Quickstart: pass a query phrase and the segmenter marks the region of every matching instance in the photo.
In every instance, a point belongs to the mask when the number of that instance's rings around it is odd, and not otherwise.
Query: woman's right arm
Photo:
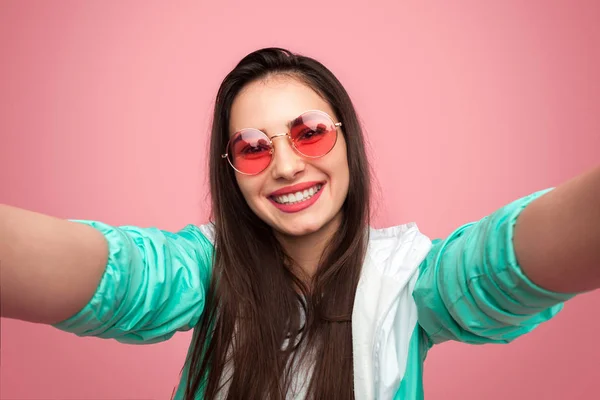
[[[129,343],[149,343],[169,339],[176,331],[190,329],[197,323],[203,310],[205,297],[210,279],[213,249],[212,244],[197,226],[189,225],[175,234],[158,229],[129,226],[115,227],[96,221],[69,221],[0,204],[0,284],[1,316],[33,322],[51,324],[60,329],[80,335],[115,339]]]
[[[0,316],[34,322],[52,324],[68,318],[84,307],[93,295],[105,269],[108,255],[107,243],[103,235],[97,230],[88,225],[76,223],[5,205],[0,205]]]

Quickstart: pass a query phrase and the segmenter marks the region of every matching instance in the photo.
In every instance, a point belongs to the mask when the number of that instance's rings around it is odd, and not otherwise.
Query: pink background
[[[0,202],[68,218],[96,219],[115,224],[135,224],[175,230],[188,223],[204,223],[207,215],[207,147],[210,112],[219,82],[243,55],[262,46],[278,45],[309,54],[327,64],[347,87],[365,125],[380,189],[374,223],[377,227],[415,221],[429,237],[442,237],[464,222],[478,219],[517,197],[557,184],[600,163],[600,2],[594,1],[423,2],[375,1],[352,5],[347,1],[251,1],[145,2],[11,1],[0,2]],[[452,343],[434,348],[426,362],[426,399],[593,399],[600,369],[599,320],[600,292],[577,297],[553,320],[508,346],[470,346]],[[43,326],[2,319],[1,399],[166,399],[177,382],[191,333],[178,334],[170,342],[148,346],[128,346],[98,339],[80,338]]]

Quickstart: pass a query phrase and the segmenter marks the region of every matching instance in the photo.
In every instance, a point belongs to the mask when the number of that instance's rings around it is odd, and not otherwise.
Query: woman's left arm
[[[478,221],[466,224],[456,229],[444,240],[436,239],[419,268],[419,273],[412,293],[417,307],[419,323],[433,344],[451,340],[474,344],[491,343],[507,343],[534,329],[540,324],[550,319],[560,311],[564,302],[583,292],[600,287],[600,166],[555,188],[541,190],[511,202]]]
[[[577,293],[600,288],[600,167],[591,170],[568,181],[531,202],[522,212],[516,222],[514,230],[514,246],[516,258],[524,274],[539,286],[554,292]]]

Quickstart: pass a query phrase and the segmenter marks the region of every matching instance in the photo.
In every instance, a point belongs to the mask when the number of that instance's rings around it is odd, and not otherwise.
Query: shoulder
[[[206,239],[213,245],[214,245],[215,241],[215,226],[213,222],[208,222],[202,225],[194,226],[195,231],[196,230]]]
[[[369,245],[375,244],[376,245],[386,243],[408,243],[416,240],[419,241],[424,239],[429,240],[419,229],[415,222],[409,222],[409,223],[387,227],[378,228],[370,227],[369,230]]]
[[[393,306],[398,301],[412,303],[411,294],[419,274],[419,267],[428,254],[432,247],[432,242],[428,237],[421,233],[415,223],[410,223],[379,229],[369,228],[369,242],[356,293],[356,300],[357,308],[364,315],[374,315],[376,310],[381,311]]]
[[[416,269],[431,249],[432,243],[431,239],[421,232],[416,223],[412,222],[405,224],[381,228],[369,228],[369,243],[365,263],[365,267],[373,266],[377,268],[379,272],[389,276],[394,276],[407,269]]]

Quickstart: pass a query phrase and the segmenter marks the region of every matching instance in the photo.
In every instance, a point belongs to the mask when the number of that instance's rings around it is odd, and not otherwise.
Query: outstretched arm
[[[556,292],[575,293],[592,290],[600,287],[600,166],[568,181],[535,200],[525,208],[517,220],[514,233],[514,246],[517,260],[525,275],[534,282],[545,289]]]
[[[513,201],[478,221],[461,226],[444,239],[434,241],[432,248],[420,266],[420,272],[413,293],[419,314],[419,323],[433,343],[454,340],[470,343],[504,343],[509,342],[530,331],[559,312],[563,303],[577,294],[600,287],[600,168],[596,168],[553,189],[542,190]]]
[[[68,221],[12,207],[0,206],[0,284],[1,316],[33,322],[51,324],[59,329],[79,335],[112,338],[125,343],[154,343],[168,339],[178,331],[191,329],[198,321],[203,311],[206,291],[209,284],[212,265],[213,246],[200,227],[191,224],[176,232],[131,226],[113,226],[97,221]]]

